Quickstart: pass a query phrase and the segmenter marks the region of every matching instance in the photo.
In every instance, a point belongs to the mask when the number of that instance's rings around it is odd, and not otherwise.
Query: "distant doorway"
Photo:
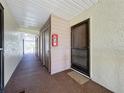
[[[76,70],[88,76],[90,76],[90,51],[89,53],[90,49],[90,45],[89,32],[89,19],[86,20],[80,23],[73,26],[72,25],[71,32],[71,63],[72,63],[71,67]]]
[[[35,54],[35,52],[36,48],[34,47],[36,47],[35,44],[35,36],[30,34],[25,34],[23,41],[23,49],[24,47],[23,52],[25,54]]]
[[[3,93],[4,87],[4,9],[1,4],[0,2],[0,93]]]

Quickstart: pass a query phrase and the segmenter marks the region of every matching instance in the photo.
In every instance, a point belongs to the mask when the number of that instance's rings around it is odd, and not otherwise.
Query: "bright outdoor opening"
[[[24,54],[34,54],[35,52],[35,36],[30,34],[25,34],[24,41]]]

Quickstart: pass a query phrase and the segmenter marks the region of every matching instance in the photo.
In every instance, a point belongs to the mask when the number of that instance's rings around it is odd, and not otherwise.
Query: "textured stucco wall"
[[[15,20],[12,15],[5,1],[6,0],[0,0],[0,1],[2,4],[4,8],[4,50],[5,48],[4,55],[4,75],[5,85],[6,85],[11,76],[14,71],[16,67],[20,61],[22,57],[22,51],[23,53],[22,48],[23,48],[22,45],[23,44],[22,39],[23,35],[22,37],[22,33],[20,33],[17,31],[18,27],[17,22],[16,24]]]
[[[70,51],[70,31],[69,22],[56,16],[52,15],[51,16],[51,35],[54,34],[58,34],[58,45],[57,47],[53,47],[51,43],[51,74],[52,74],[63,71],[70,68],[70,56],[71,58],[70,54],[71,56]]]
[[[83,12],[79,15],[71,20],[70,24],[71,26],[88,18],[90,18],[90,22],[91,22],[90,26],[91,50],[91,78],[95,81],[109,89],[116,93],[124,93],[124,0],[99,0],[99,2],[94,6],[87,10]]]

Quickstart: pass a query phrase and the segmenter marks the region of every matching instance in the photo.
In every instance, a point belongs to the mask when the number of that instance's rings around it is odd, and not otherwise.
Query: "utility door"
[[[2,92],[4,88],[4,11],[2,6],[0,3],[0,93],[4,93]]]
[[[71,56],[72,68],[88,76],[90,75],[90,67],[89,63],[90,65],[89,56],[89,47],[90,49],[89,42],[89,19],[73,26],[71,29]]]
[[[43,32],[42,33],[42,41],[43,47],[42,45],[43,52],[42,50],[43,54],[42,57],[43,55],[43,64],[48,70],[50,73],[50,66],[51,68],[50,63],[50,29],[48,28]]]

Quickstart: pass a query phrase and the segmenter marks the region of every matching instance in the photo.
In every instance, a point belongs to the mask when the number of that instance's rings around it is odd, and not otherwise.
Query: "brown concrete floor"
[[[90,81],[84,84],[85,85],[80,85],[67,75],[67,72],[72,71],[70,70],[66,71],[56,74],[52,76],[48,73],[46,69],[42,66],[40,61],[35,56],[31,55],[25,55],[22,61],[17,68],[7,85],[5,89],[5,93],[19,93],[24,90],[25,92],[26,93],[113,93],[108,90],[97,84],[92,81]]]

